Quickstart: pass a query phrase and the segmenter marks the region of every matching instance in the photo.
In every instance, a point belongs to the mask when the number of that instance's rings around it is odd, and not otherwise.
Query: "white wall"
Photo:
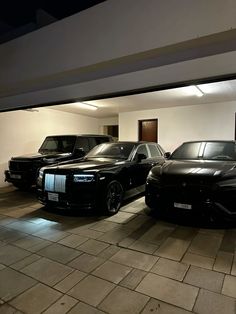
[[[0,187],[6,185],[4,182],[4,171],[7,167],[8,160],[13,156],[36,152],[44,139],[48,135],[90,133],[98,134],[99,130],[99,126],[98,119],[80,115],[48,109],[39,109],[39,112],[15,111],[4,113],[0,113],[0,148],[1,146],[0,155]]]
[[[189,106],[167,108],[152,110],[138,111],[123,113],[119,113],[119,140],[138,140],[138,120],[158,118],[158,143],[167,151],[172,151],[184,141],[195,140],[213,139],[234,140],[235,124],[236,100],[235,102],[230,102]]]

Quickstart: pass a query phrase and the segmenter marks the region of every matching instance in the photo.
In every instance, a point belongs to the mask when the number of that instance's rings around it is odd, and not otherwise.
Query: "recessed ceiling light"
[[[76,102],[72,104],[75,105],[83,109],[94,110],[94,111],[98,109],[98,107],[94,105],[89,104],[82,102]]]

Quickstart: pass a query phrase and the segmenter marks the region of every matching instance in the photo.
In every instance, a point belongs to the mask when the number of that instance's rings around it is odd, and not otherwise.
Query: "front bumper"
[[[13,171],[7,170],[4,172],[5,176],[5,181],[14,184],[19,185],[23,184],[24,185],[32,185],[36,184],[36,174],[31,172]]]
[[[162,186],[158,181],[150,180],[146,182],[145,195],[145,201],[148,207],[161,211],[166,214],[181,213],[189,215],[205,216],[206,215],[216,215],[229,218],[236,219],[236,191],[230,190],[220,190],[213,186],[204,186],[190,185],[185,187],[177,186]],[[182,204],[184,208],[176,207]]]

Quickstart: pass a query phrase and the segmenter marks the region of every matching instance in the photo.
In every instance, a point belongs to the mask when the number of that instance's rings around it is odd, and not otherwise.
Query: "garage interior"
[[[232,16],[236,6],[229,1],[223,5],[216,0],[212,11],[213,1],[191,5],[184,1],[184,11],[171,1],[162,4],[157,8],[154,0],[147,6],[143,0],[135,6],[134,0],[129,3],[135,9],[124,14],[123,28],[115,18],[112,33],[106,28],[111,19],[124,9],[125,1],[108,0],[89,9],[0,46],[1,81],[0,98],[0,276],[0,313],[164,313],[201,313],[227,314],[235,313],[236,303],[236,232],[234,226],[225,224],[221,226],[207,225],[203,222],[161,220],[151,216],[142,195],[125,203],[117,214],[110,217],[92,214],[47,210],[37,201],[34,189],[25,193],[4,182],[4,172],[11,157],[36,152],[46,135],[58,134],[111,134],[121,141],[139,141],[139,121],[157,119],[157,141],[167,151],[171,152],[184,141],[195,140],[235,140],[236,86],[235,49],[233,45],[235,22]],[[59,48],[64,35],[60,31],[86,25],[88,16],[95,18],[99,29],[85,28],[90,41],[86,41],[86,36],[80,36],[82,43],[69,52],[64,48],[62,53]],[[172,18],[173,28],[163,36],[157,29],[161,27],[167,31],[170,22],[160,18],[168,13]],[[75,35],[71,33],[67,42],[69,51],[71,42],[79,43]],[[116,45],[106,52],[101,46],[108,43]],[[223,7],[225,13],[220,23],[216,17]],[[36,52],[33,45],[42,41],[42,50]],[[53,60],[55,49],[50,46],[57,42],[58,56]],[[140,18],[148,19],[147,25],[140,27]],[[56,40],[53,44],[42,40],[51,36]],[[138,38],[143,36],[150,29],[149,36],[140,42]],[[76,54],[82,45],[84,51],[79,53],[79,62]],[[99,31],[104,35],[94,42]],[[169,11],[170,5],[175,7],[174,14]],[[128,28],[131,19],[135,29]],[[107,19],[105,24],[98,24],[103,19]],[[17,48],[17,54],[8,55]],[[61,63],[65,55],[71,56]],[[179,23],[185,16],[184,24]],[[127,29],[126,37],[121,39]],[[114,33],[117,41],[112,40]],[[97,48],[95,56],[93,46]],[[158,16],[161,22],[156,22]]]

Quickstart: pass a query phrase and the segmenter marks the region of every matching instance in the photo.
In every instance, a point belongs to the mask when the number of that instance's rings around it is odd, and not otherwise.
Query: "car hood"
[[[191,176],[197,177],[204,176],[213,177],[211,176],[217,177],[222,176],[226,174],[230,171],[236,171],[235,167],[236,163],[235,161],[204,161],[198,160],[200,161],[178,160],[169,160],[161,167],[154,167],[152,171],[154,175],[171,176],[169,175],[180,176]]]
[[[75,172],[76,170],[80,171],[93,170],[99,170],[105,168],[117,167],[118,166],[125,163],[125,161],[123,160],[118,159],[102,158],[84,158],[79,161],[67,162],[63,163],[53,166],[44,167],[43,170],[50,170],[50,172],[70,171]]]
[[[16,161],[35,161],[45,159],[43,158],[50,159],[64,157],[66,157],[72,155],[71,153],[61,153],[56,152],[52,153],[35,153],[27,154],[22,156],[12,157],[11,160]]]

